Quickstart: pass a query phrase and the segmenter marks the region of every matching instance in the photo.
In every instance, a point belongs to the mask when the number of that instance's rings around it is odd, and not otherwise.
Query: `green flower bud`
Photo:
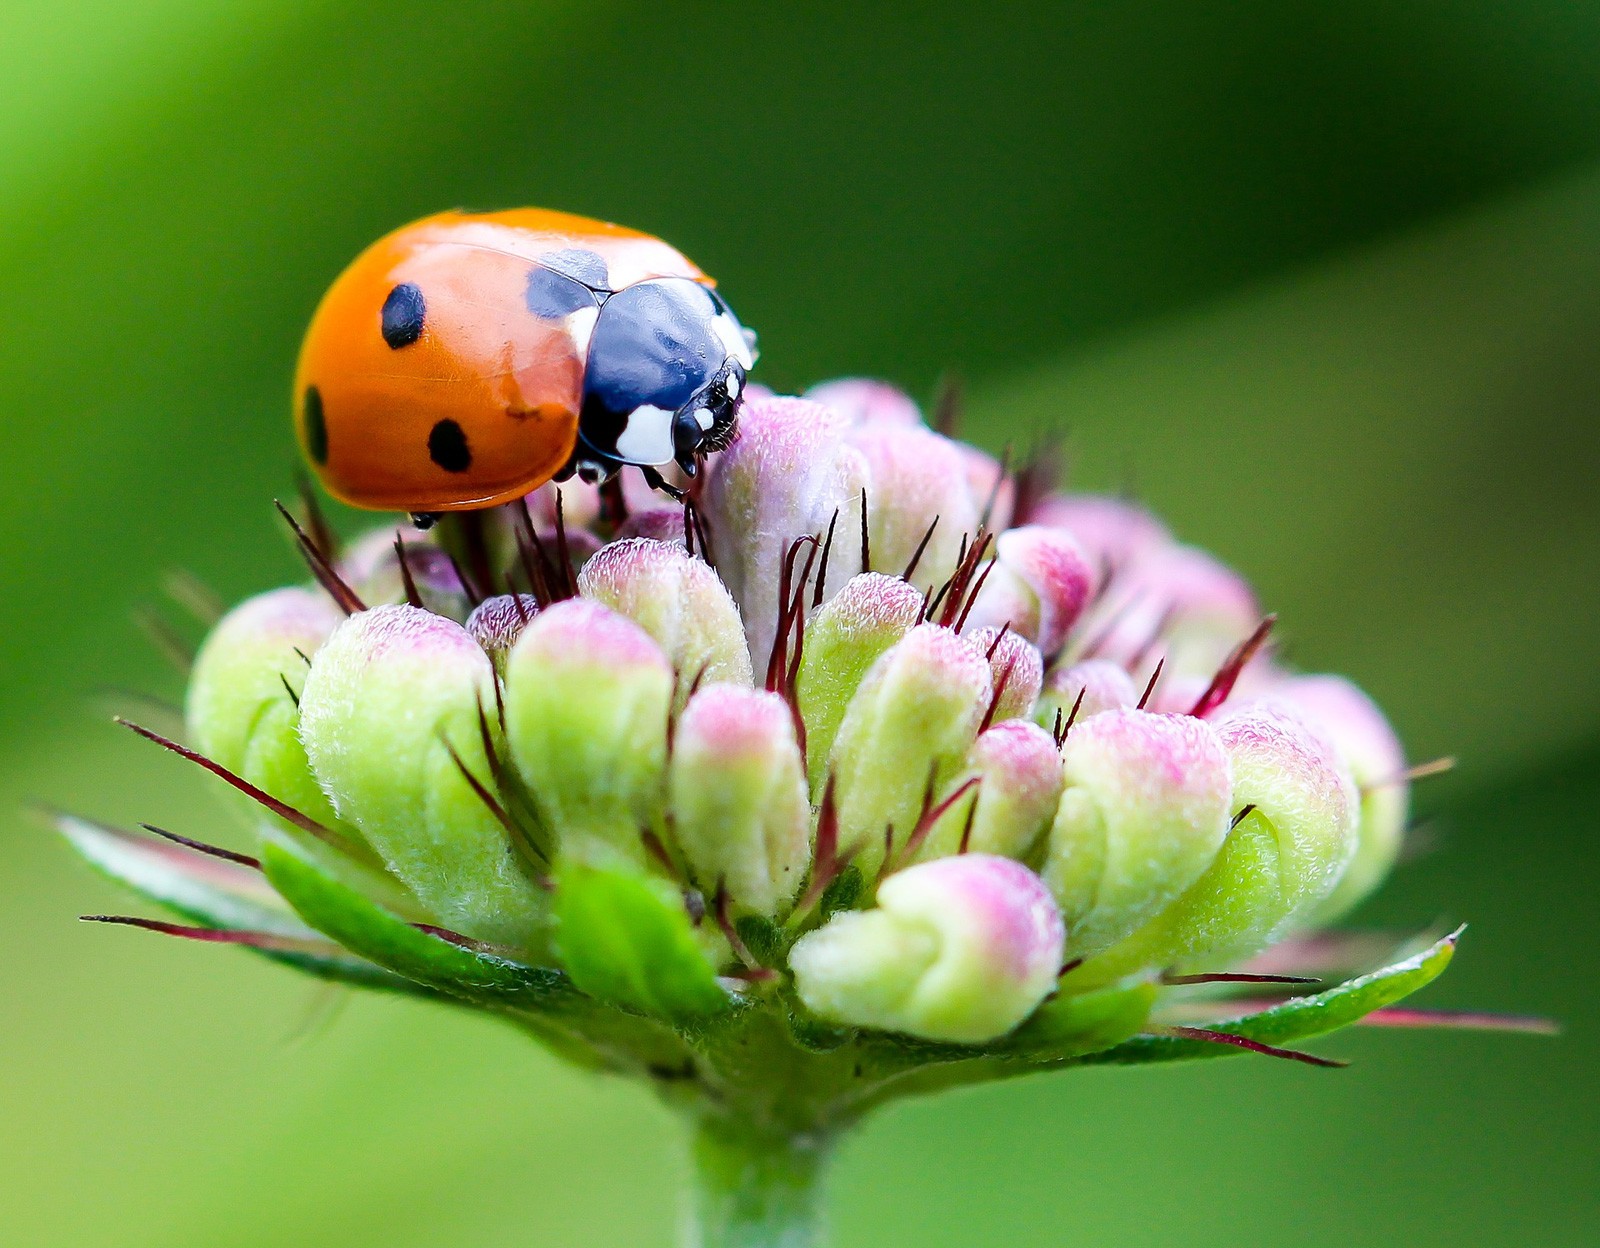
[[[1105,950],[1162,912],[1196,882],[1212,863],[1227,834],[1230,813],[1231,779],[1227,755],[1216,732],[1205,722],[1190,717],[1158,715],[1131,709],[1107,711],[1074,725],[1062,748],[1065,787],[1050,834],[1043,875],[1061,907],[1068,930],[1068,956],[1086,957]]]
[[[458,758],[485,787],[493,781],[482,739],[480,708],[495,706],[494,677],[488,658],[461,626],[423,610],[397,605],[374,608],[345,620],[315,657],[302,697],[301,731],[312,768],[341,815],[357,826],[393,872],[442,923],[477,939],[520,948],[536,946],[545,911],[544,900],[503,826],[460,771]]]
[[[669,774],[670,793],[676,838],[705,892],[714,892],[720,882],[738,907],[779,918],[792,900],[810,861],[810,809],[802,760],[788,705],[776,694],[727,686],[703,689],[690,700],[677,725]]]
[[[611,543],[590,559],[577,578],[581,595],[633,620],[656,640],[677,672],[684,690],[692,682],[752,684],[751,659],[737,605],[713,569],[680,546],[639,537]]]
[[[186,721],[191,744],[201,753],[318,822],[331,825],[338,819],[311,771],[298,731],[300,711],[295,702],[307,674],[307,658],[315,654],[345,617],[321,592],[287,587],[251,598],[225,615],[203,644],[195,663],[186,695]]]
[[[646,858],[640,834],[663,829],[667,726],[674,681],[671,665],[655,640],[640,625],[598,603],[580,599],[561,602],[543,611],[523,632],[507,660],[505,702],[507,736],[513,760],[564,853],[605,860],[616,855],[641,866]]]
[[[940,789],[962,764],[978,732],[992,696],[989,664],[983,655],[949,629],[920,624],[874,662],[849,705],[830,754],[836,781],[841,845],[860,848],[856,864],[868,879],[884,860],[886,836],[892,834],[895,845],[903,846],[919,821],[931,782]]]
[[[919,856],[929,860],[958,852],[964,835],[969,850],[1026,860],[1051,823],[1061,796],[1063,781],[1062,761],[1050,734],[1029,721],[1014,718],[981,732],[966,756],[964,767],[953,778],[951,789],[974,778],[979,782],[973,792],[955,802],[936,822]]]
[[[869,572],[852,578],[808,623],[796,684],[797,701],[805,724],[813,794],[820,797],[834,740],[851,699],[875,661],[916,626],[924,607],[923,595],[899,578]]]
[[[1234,777],[1230,804],[1239,817],[1210,866],[1183,896],[1131,937],[1085,964],[1064,982],[1070,990],[1094,987],[1137,970],[1190,963],[1207,970],[1251,956],[1298,924],[1330,893],[1355,851],[1354,786],[1331,749],[1300,719],[1281,707],[1258,705],[1225,717],[1215,727]]]
[[[1061,961],[1063,936],[1061,917],[1039,877],[1009,858],[969,854],[916,865],[889,877],[878,889],[876,910],[842,912],[797,942],[789,954],[797,991],[805,1006],[826,1020],[851,1026],[876,1027],[934,1040],[978,1044],[1004,1035],[1026,1019],[1053,989]]]

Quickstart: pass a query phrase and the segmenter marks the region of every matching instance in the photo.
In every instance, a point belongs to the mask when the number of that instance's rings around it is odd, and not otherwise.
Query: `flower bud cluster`
[[[1291,675],[1270,654],[1257,601],[1239,577],[1126,502],[1028,489],[993,459],[931,429],[908,397],[880,383],[845,380],[793,399],[751,394],[733,444],[707,464],[683,509],[640,491],[547,485],[522,504],[426,537],[386,532],[353,545],[331,571],[349,591],[344,611],[317,589],[279,589],[235,608],[204,645],[186,706],[194,748],[328,831],[321,839],[277,818],[264,831],[341,862],[342,877],[403,917],[523,963],[565,969],[579,989],[647,1014],[772,1001],[827,1026],[877,1029],[972,1046],[1014,1031],[1045,1002],[1179,969],[1222,970],[1359,903],[1393,864],[1406,816],[1405,760],[1381,712],[1342,679]]]

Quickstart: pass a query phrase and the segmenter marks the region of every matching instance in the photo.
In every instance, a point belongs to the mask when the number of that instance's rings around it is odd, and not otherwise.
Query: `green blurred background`
[[[926,397],[946,369],[970,381],[970,435],[992,447],[1051,423],[1070,428],[1079,483],[1135,491],[1256,580],[1303,666],[1348,671],[1388,706],[1417,759],[1456,751],[1463,767],[1418,795],[1435,847],[1358,917],[1377,926],[1472,920],[1459,962],[1426,1003],[1546,1012],[1568,1023],[1565,1039],[1362,1032],[1322,1046],[1359,1060],[1343,1073],[1244,1059],[1165,1071],[1066,1075],[909,1107],[880,1118],[844,1153],[837,1183],[841,1246],[1017,1244],[1590,1245],[1600,1241],[1595,919],[1600,789],[1600,432],[1600,3],[1480,0],[766,5],[264,0],[9,0],[0,5],[0,499],[15,523],[0,553],[0,882],[0,1244],[20,1246],[668,1245],[679,1169],[670,1124],[639,1092],[575,1076],[490,1024],[387,1000],[339,1001],[245,955],[74,924],[76,913],[129,906],[19,811],[33,798],[205,835],[225,815],[213,791],[102,723],[101,687],[178,688],[129,621],[172,567],[191,568],[230,600],[297,575],[269,505],[293,480],[285,397],[296,340],[323,285],[364,243],[402,221],[447,206],[545,205],[621,220],[668,237],[709,269],[763,340],[762,380],[783,389],[849,371],[887,375]]]

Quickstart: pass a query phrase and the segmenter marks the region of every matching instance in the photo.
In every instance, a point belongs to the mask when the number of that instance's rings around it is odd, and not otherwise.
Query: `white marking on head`
[[[664,465],[673,461],[675,452],[673,434],[674,413],[652,405],[643,405],[630,412],[622,431],[616,440],[616,455],[628,463],[648,465]]]
[[[740,377],[736,374],[730,374],[727,378],[725,385],[727,394],[730,400],[737,399],[741,389]]]
[[[699,428],[703,431],[709,430],[714,422],[713,414],[709,409],[703,408],[694,409],[693,415]]]

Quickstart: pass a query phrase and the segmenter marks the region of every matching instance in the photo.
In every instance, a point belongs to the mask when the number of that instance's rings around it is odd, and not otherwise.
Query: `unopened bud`
[[[892,574],[903,572],[921,547],[911,579],[920,590],[935,589],[951,577],[964,548],[978,526],[978,512],[968,482],[965,462],[955,443],[925,428],[873,425],[852,430],[846,437],[864,456],[867,466],[870,553],[873,570]]]
[[[537,602],[530,594],[500,595],[484,600],[467,618],[464,628],[489,657],[497,673],[503,676],[506,658],[522,631],[538,612]]]
[[[901,847],[913,833],[927,806],[930,786],[937,792],[962,763],[980,727],[992,694],[988,661],[955,633],[932,624],[914,628],[875,662],[851,700],[830,754],[838,801],[841,845],[860,848],[857,864],[869,878],[884,860],[886,838]]]
[[[1279,707],[1262,705],[1243,709],[1217,722],[1216,731],[1229,760],[1233,780],[1231,803],[1235,821],[1215,859],[1188,891],[1146,926],[1080,968],[1066,982],[1073,988],[1089,988],[1138,970],[1186,964],[1215,969],[1254,954],[1298,924],[1330,893],[1354,852],[1353,785],[1331,748],[1298,717]]]
[[[1271,696],[1286,699],[1333,745],[1359,789],[1357,845],[1355,855],[1331,894],[1312,916],[1316,923],[1329,923],[1343,916],[1371,893],[1387,875],[1400,852],[1408,816],[1410,787],[1406,777],[1406,760],[1402,745],[1381,710],[1362,690],[1341,677],[1323,675],[1292,678],[1276,688]]]
[[[693,682],[751,684],[751,661],[737,607],[716,573],[706,563],[689,555],[683,546],[638,538],[611,543],[587,563],[577,579],[581,595],[633,620],[655,639],[679,676],[684,690]]]
[[[1012,719],[981,732],[966,756],[964,767],[951,779],[952,788],[974,779],[977,785],[939,817],[920,854],[923,859],[941,858],[965,849],[1025,860],[1050,826],[1062,793],[1063,777],[1062,761],[1050,734],[1027,720]]]
[[[779,918],[793,898],[810,860],[810,811],[804,769],[788,705],[775,694],[729,686],[704,688],[689,701],[677,724],[669,775],[673,826],[679,844],[707,894],[721,883],[736,906]]]
[[[1052,990],[1061,963],[1063,930],[1058,910],[1038,877],[1010,858],[970,854],[920,864],[891,876],[878,889],[876,910],[842,912],[795,944],[789,955],[798,993],[809,1009],[831,1022],[907,1033],[931,1040],[977,1044],[1002,1036],[1024,1021]]]
[[[965,638],[989,660],[996,696],[995,710],[990,719],[992,723],[1031,715],[1042,688],[1044,663],[1038,649],[1025,638],[1009,630],[986,627],[964,633]]]
[[[635,622],[596,602],[579,599],[560,602],[540,613],[519,638],[506,664],[506,732],[513,760],[565,852],[643,862],[642,833],[662,827],[667,725],[674,682],[672,668],[657,642]]]
[[[1034,713],[1035,722],[1051,730],[1071,724],[1076,725],[1104,712],[1135,707],[1140,695],[1126,669],[1110,660],[1092,659],[1069,665],[1057,665],[1046,677]]]
[[[1060,904],[1069,930],[1069,956],[1086,957],[1108,948],[1160,914],[1198,880],[1214,860],[1228,832],[1231,788],[1228,758],[1218,734],[1203,720],[1130,710],[1110,710],[1075,724],[1062,749],[1065,787],[1050,833],[1044,877]]]
[[[783,604],[779,603],[782,562],[797,537],[826,535],[831,525],[836,532],[826,571],[825,597],[860,569],[859,551],[853,538],[860,528],[862,490],[869,484],[862,454],[841,440],[848,419],[827,407],[806,400],[767,398],[746,401],[735,441],[709,464],[702,496],[719,575],[742,606],[749,651],[759,666],[771,650]]]
[[[312,767],[341,816],[357,826],[393,872],[440,921],[475,938],[521,948],[532,946],[542,923],[545,904],[506,829],[462,772],[464,765],[485,788],[492,784],[492,770],[483,744],[483,707],[494,707],[494,675],[488,658],[461,626],[420,609],[400,605],[376,607],[343,622],[315,658],[302,695],[301,732]]]
[[[1045,656],[1058,653],[1089,598],[1095,574],[1083,552],[1066,532],[1037,525],[1031,525],[1001,533],[995,544],[995,566],[986,578],[969,615],[969,627],[1007,626],[1035,644]]]
[[[923,596],[899,578],[869,572],[853,578],[809,620],[796,682],[798,703],[806,727],[813,793],[819,796],[832,746],[850,701],[873,663],[918,624],[924,606]]]

